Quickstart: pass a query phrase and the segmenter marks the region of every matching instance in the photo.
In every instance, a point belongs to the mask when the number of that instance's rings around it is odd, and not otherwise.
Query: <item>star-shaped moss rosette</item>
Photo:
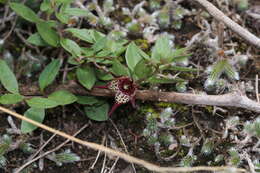
[[[127,77],[121,77],[113,80],[107,84],[103,86],[94,86],[97,88],[103,88],[108,89],[114,92],[115,94],[115,103],[111,109],[108,114],[109,116],[121,105],[129,102],[129,100],[134,108],[135,106],[135,96],[137,88],[137,86],[133,80],[131,78]]]

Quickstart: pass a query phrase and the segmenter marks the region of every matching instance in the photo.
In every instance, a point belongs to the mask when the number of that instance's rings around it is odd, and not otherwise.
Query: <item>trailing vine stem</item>
[[[135,98],[139,100],[148,101],[170,102],[175,103],[180,103],[192,105],[206,105],[217,106],[232,107],[241,108],[252,111],[256,112],[260,112],[260,103],[248,98],[243,92],[237,91],[221,95],[194,94],[190,93],[165,92],[150,90],[137,90]],[[89,95],[107,97],[114,97],[114,93],[107,89],[94,88],[90,91],[85,89],[77,83],[73,81],[65,85],[56,86],[52,88],[50,87],[48,91],[51,92],[58,90],[65,89],[76,95]],[[29,97],[43,95],[39,91],[38,87],[34,86],[21,86],[20,89],[22,95]]]

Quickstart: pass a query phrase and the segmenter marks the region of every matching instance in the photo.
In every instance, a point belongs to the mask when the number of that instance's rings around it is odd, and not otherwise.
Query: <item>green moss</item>
[[[174,150],[165,150],[160,153],[162,157],[168,157],[172,155],[177,151]]]
[[[186,72],[182,72],[184,73],[181,73],[180,77],[186,79],[194,79],[195,77],[196,76],[192,73]]]
[[[214,112],[213,111],[213,106],[205,106],[205,109],[210,113]]]
[[[144,50],[145,49],[149,49],[150,45],[149,46],[148,40],[144,39],[138,39],[136,40],[135,41],[136,45],[142,49]]]
[[[170,107],[174,110],[177,110],[182,112],[187,111],[188,111],[188,107],[185,105],[184,105],[173,103],[160,102],[155,105],[158,106],[162,108],[165,108]]]
[[[145,104],[140,107],[139,112],[140,114],[151,113],[155,113],[156,112],[154,108],[150,105],[146,104]]]

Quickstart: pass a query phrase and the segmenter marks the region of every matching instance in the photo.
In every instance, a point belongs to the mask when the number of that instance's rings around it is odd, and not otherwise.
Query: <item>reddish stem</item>
[[[104,89],[108,89],[108,86],[107,85],[104,85],[100,86],[95,86],[92,88],[99,88]]]
[[[130,103],[131,102],[133,108],[136,108],[135,97],[135,95],[132,99],[131,97]]]
[[[108,114],[109,116],[122,104],[115,103],[111,109]]]

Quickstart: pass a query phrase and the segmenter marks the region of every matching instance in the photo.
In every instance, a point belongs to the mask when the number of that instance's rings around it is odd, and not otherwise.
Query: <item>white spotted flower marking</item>
[[[135,96],[137,88],[137,86],[130,77],[121,77],[116,79],[115,79],[108,83],[107,85],[103,86],[97,86],[97,88],[106,88],[112,90],[115,94],[115,99],[116,103],[113,106],[109,113],[110,116],[116,109],[116,108],[122,104],[128,103],[130,101],[132,104],[134,108],[135,106]]]

